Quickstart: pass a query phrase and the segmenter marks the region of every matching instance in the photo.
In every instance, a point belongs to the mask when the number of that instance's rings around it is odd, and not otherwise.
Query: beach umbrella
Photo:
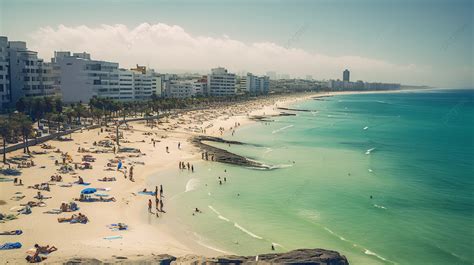
[[[81,194],[91,194],[96,192],[97,190],[94,188],[85,188],[87,189],[83,189],[81,192]]]

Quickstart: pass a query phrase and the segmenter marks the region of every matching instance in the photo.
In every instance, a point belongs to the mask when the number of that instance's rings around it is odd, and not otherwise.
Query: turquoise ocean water
[[[369,94],[337,96],[297,103],[292,107],[312,110],[312,112],[298,112],[296,117],[280,117],[268,124],[259,123],[238,129],[235,135],[227,138],[253,144],[246,146],[218,146],[279,168],[269,171],[250,169],[209,162],[200,163],[198,173],[180,176],[186,178],[186,191],[173,198],[168,207],[179,209],[180,220],[187,231],[192,231],[192,238],[201,244],[231,253],[251,255],[270,252],[271,243],[275,243],[277,252],[299,248],[325,248],[340,251],[354,264],[472,264],[474,260],[474,172],[473,163],[474,111],[474,90],[433,90],[429,91],[386,94]],[[194,207],[198,207],[205,213],[190,217]],[[218,185],[217,176],[228,178],[224,185]]]

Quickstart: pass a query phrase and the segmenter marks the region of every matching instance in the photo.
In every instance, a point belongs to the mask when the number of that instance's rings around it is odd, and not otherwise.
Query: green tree
[[[24,112],[28,109],[27,108],[25,100],[25,97],[24,99],[23,97],[19,99],[16,104],[16,110],[19,112]]]
[[[24,149],[24,153],[30,153],[28,145],[28,140],[31,135],[32,137],[33,129],[33,123],[29,117],[23,113],[15,113],[12,117],[12,121],[15,125],[13,126],[18,129],[21,134],[23,138]]]
[[[60,113],[62,113],[63,109],[63,103],[60,97],[56,97],[58,98],[55,98],[55,112]]]
[[[7,140],[12,136],[14,129],[14,125],[9,119],[3,118],[1,119],[0,120],[0,136],[2,137],[3,141],[3,163],[6,164],[6,148]]]
[[[34,119],[37,121],[39,127],[39,123],[41,119],[46,111],[46,105],[45,98],[35,98],[32,105],[32,109],[31,111]]]

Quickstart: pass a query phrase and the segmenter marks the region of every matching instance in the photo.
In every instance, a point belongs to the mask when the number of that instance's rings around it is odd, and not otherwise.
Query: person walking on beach
[[[149,213],[152,213],[152,203],[151,199],[149,199],[148,204],[148,209]]]
[[[158,186],[155,186],[155,197],[158,198]]]
[[[194,169],[193,165],[191,165],[191,169],[192,173],[194,173]]]
[[[164,212],[163,207],[164,206],[163,203],[163,199],[162,199],[158,202],[160,202],[160,211],[163,212]]]
[[[166,146],[166,153],[169,153],[169,148],[170,147]]]
[[[160,196],[163,196],[163,188],[161,184],[160,185]]]
[[[179,141],[178,145],[178,149],[180,149],[181,143]]]
[[[160,200],[159,201],[158,197],[156,197],[155,200],[156,216],[159,217],[158,212],[159,212],[159,208]]]

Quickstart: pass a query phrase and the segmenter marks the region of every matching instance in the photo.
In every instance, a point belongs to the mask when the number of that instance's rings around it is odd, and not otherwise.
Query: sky
[[[160,72],[180,72],[184,71],[206,73],[213,67],[222,66],[235,73],[248,72],[264,75],[268,70],[297,77],[309,75],[318,80],[342,79],[342,71],[347,68],[351,71],[351,80],[376,81],[442,87],[474,87],[474,74],[473,0],[312,0],[243,0],[239,1],[221,0],[172,0],[0,0],[0,34],[12,40],[26,41],[29,49],[38,51],[40,57],[49,60],[55,51],[89,52],[96,59],[118,62],[121,67],[128,68],[137,64],[149,66]]]

